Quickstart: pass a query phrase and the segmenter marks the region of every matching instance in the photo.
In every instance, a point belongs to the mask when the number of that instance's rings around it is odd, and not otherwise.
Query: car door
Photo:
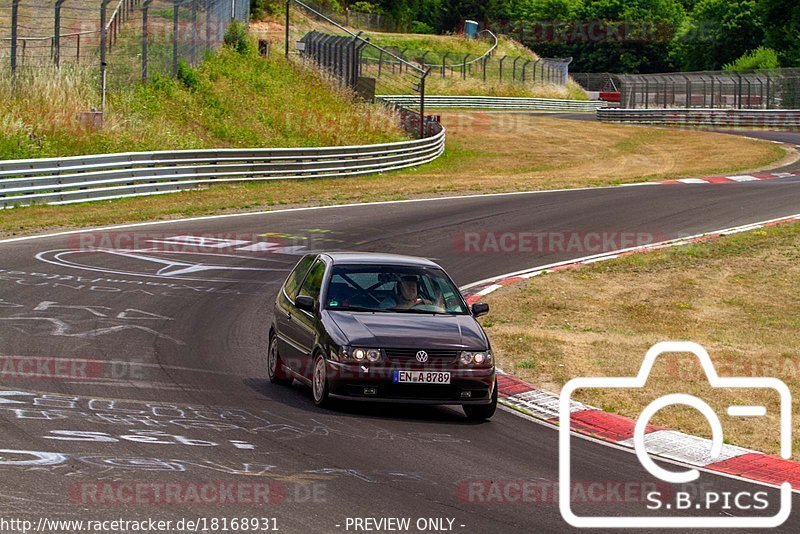
[[[297,343],[299,349],[300,373],[310,379],[313,362],[311,358],[317,339],[317,330],[319,322],[320,296],[326,271],[326,263],[321,259],[317,259],[309,271],[299,291],[297,296],[307,296],[313,298],[316,304],[314,313],[296,308],[290,319],[292,336]]]
[[[311,254],[302,258],[287,279],[278,296],[275,309],[275,319],[278,345],[278,349],[284,364],[296,372],[301,372],[302,351],[291,318],[298,313],[294,301],[309,270],[318,256]]]

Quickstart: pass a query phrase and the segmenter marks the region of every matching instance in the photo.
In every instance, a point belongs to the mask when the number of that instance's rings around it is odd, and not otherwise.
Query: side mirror
[[[315,306],[316,302],[312,297],[308,296],[297,296],[295,302],[295,306],[299,309],[307,312],[313,314],[316,312]]]
[[[472,305],[471,310],[474,317],[479,317],[487,315],[489,312],[489,305],[486,303],[479,302]]]

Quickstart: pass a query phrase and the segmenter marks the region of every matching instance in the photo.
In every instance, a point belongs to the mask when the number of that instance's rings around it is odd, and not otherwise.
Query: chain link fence
[[[103,98],[108,87],[120,87],[143,80],[156,73],[175,76],[181,61],[196,66],[206,53],[222,43],[227,29],[233,20],[249,22],[249,0],[4,0],[0,6],[0,71],[7,70],[16,79],[24,79],[25,75],[71,65],[87,66],[96,70]]]
[[[402,94],[416,95],[402,105],[385,103],[397,110],[403,127],[409,132],[420,137],[425,137],[438,132],[439,128],[430,118],[425,118],[425,86],[429,71],[397,55],[391,51],[373,44],[361,31],[357,33],[345,27],[346,18],[321,6],[296,0],[289,0],[286,6],[285,53],[325,72],[364,100],[375,101],[378,95]]]
[[[800,69],[776,69],[768,71],[759,71],[735,73],[731,72],[695,72],[640,75],[614,75],[619,82],[621,93],[621,107],[631,109],[671,108],[744,109],[800,109]]]
[[[532,59],[528,57],[487,54],[481,55],[440,53],[406,49],[394,49],[398,55],[418,63],[431,70],[432,74],[443,79],[477,79],[487,83],[507,83],[523,85],[549,84],[554,85],[565,85],[569,79],[569,65],[572,59],[550,59],[546,58]]]
[[[583,87],[586,91],[607,92],[619,92],[618,88],[619,82],[615,74],[607,73],[578,73],[574,72],[570,74],[574,81]]]

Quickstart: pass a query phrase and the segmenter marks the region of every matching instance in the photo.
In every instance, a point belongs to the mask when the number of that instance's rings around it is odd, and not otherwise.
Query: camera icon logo
[[[695,342],[661,342],[649,349],[637,375],[633,377],[613,377],[577,378],[568,382],[562,389],[559,401],[560,418],[559,439],[559,505],[562,516],[572,527],[585,528],[767,528],[782,525],[791,513],[791,485],[787,482],[780,486],[780,509],[774,516],[758,517],[729,516],[689,517],[642,516],[630,517],[579,516],[574,513],[571,504],[571,415],[570,402],[574,391],[582,389],[627,389],[644,388],[657,358],[665,353],[692,353],[697,357],[711,387],[723,389],[771,390],[778,393],[780,400],[780,455],[785,459],[791,458],[791,394],[786,384],[779,379],[762,377],[719,377],[706,350]],[[656,464],[646,451],[645,432],[651,418],[659,411],[668,406],[681,405],[692,407],[706,417],[711,428],[712,439],[709,454],[712,460],[720,457],[723,449],[723,430],[719,417],[709,405],[698,397],[682,393],[675,393],[660,397],[646,407],[636,421],[633,439],[635,453],[640,463],[652,476],[666,483],[681,484],[696,481],[701,476],[697,469],[682,471],[668,471]],[[731,406],[726,409],[729,416],[753,417],[766,415],[766,408],[762,406]]]

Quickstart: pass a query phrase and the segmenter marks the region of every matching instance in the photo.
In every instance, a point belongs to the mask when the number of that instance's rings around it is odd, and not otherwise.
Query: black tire
[[[274,384],[288,386],[293,383],[293,378],[285,369],[279,354],[275,334],[270,337],[268,353],[267,369],[270,382]]]
[[[498,399],[497,385],[496,383],[493,391],[491,403],[484,405],[464,405],[463,409],[468,420],[475,422],[482,422],[491,418],[496,411]]]
[[[312,373],[312,395],[314,403],[317,407],[326,407],[330,404],[329,393],[329,384],[327,378],[327,365],[323,355],[317,354],[314,359],[314,365]]]

